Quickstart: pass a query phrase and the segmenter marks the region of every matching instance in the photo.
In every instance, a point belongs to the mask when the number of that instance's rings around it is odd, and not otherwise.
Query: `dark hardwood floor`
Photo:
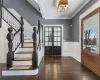
[[[99,77],[90,71],[90,70],[83,66],[81,64],[71,57],[53,57],[47,56],[49,57],[44,57],[44,58],[41,63],[39,69],[39,74],[36,76],[20,76],[6,77],[2,77],[0,72],[0,80],[100,80],[100,77]]]

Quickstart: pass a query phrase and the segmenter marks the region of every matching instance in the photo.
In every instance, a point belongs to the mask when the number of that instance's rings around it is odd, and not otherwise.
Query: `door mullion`
[[[52,56],[54,52],[53,53],[54,43],[54,27],[52,27]]]

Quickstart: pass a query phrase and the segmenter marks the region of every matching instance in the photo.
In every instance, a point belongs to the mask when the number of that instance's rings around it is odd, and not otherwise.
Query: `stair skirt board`
[[[2,71],[2,76],[17,76],[30,75],[37,75],[38,73],[38,69],[34,69],[36,70],[8,70]]]
[[[32,61],[13,61],[12,64],[12,66],[17,66],[28,65],[32,65]]]
[[[14,58],[27,58],[28,57],[32,58],[32,54],[14,54]]]

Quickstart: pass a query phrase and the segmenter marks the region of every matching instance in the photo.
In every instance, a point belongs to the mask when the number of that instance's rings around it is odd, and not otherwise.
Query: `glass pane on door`
[[[46,27],[45,30],[45,54],[48,55],[61,55],[61,37],[62,39],[61,32],[61,27]]]
[[[83,25],[84,28],[83,31],[83,51],[86,51],[99,54],[99,44],[100,46],[99,40],[100,36],[99,38],[100,34],[99,36],[99,13],[98,13],[93,16],[85,20],[83,23],[84,27]]]

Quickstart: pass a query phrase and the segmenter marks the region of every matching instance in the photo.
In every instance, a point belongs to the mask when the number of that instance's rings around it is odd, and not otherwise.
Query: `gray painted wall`
[[[40,20],[41,20],[41,23],[44,24],[50,24],[50,25],[54,24],[58,25],[59,24],[64,25],[64,29],[63,27],[64,31],[63,29],[64,33],[63,31],[64,36],[63,36],[65,41],[71,41],[72,37],[71,39],[71,35],[72,31],[71,33],[71,27],[69,26],[73,23],[70,23],[73,21],[69,20],[63,19],[65,20],[61,19],[57,19],[51,20],[53,19],[47,20],[43,19],[39,13],[25,0],[5,0],[4,4],[5,4],[6,7],[15,9],[18,13],[24,17],[31,25],[36,26],[37,25],[37,21]]]
[[[38,4],[35,0],[31,1],[33,2],[31,3],[30,0],[27,0],[27,1],[32,4],[35,9],[39,12],[40,12],[40,9]]]
[[[37,20],[41,19],[41,15],[29,4],[26,0],[3,0],[5,1],[4,4],[6,7],[15,9],[18,13],[24,17],[30,24],[34,24],[34,26],[37,22]]]
[[[44,20],[46,19],[42,20],[42,23],[45,24],[51,24],[60,25],[64,25],[63,32],[63,36],[65,41],[71,41],[71,32],[72,34],[71,30],[71,26],[70,25],[72,24],[72,20],[68,19],[70,20],[66,19],[68,20],[64,19],[66,20],[62,19],[58,19],[60,20],[56,19],[53,20],[51,19],[46,20],[48,19]]]
[[[90,2],[77,14],[72,20],[72,26],[73,24],[72,29],[72,41],[79,42],[79,16],[83,13],[94,4],[99,0],[90,0]]]

